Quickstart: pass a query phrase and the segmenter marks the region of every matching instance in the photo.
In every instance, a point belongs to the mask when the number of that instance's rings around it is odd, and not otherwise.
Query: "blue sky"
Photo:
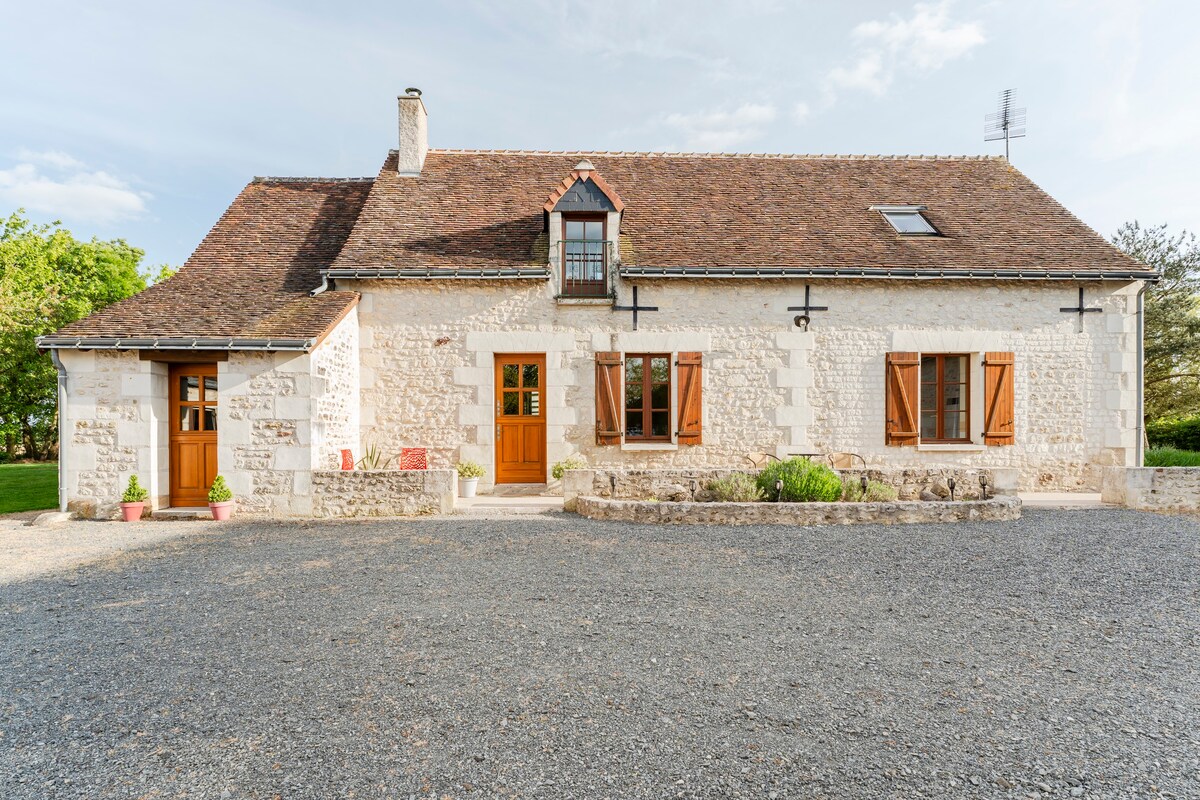
[[[1002,145],[982,141],[983,120],[1001,88],[1012,87],[1029,111],[1029,136],[1013,143],[1013,163],[1106,237],[1126,218],[1200,230],[1200,73],[1193,61],[1200,6],[1179,2],[776,2],[635,2],[232,3],[23,3],[6,9],[0,71],[8,77],[0,99],[0,212],[24,206],[36,220],[60,219],[79,236],[122,237],[147,250],[147,262],[181,264],[239,190],[254,175],[374,175],[395,138],[395,96],[411,85],[424,90],[433,147],[839,153],[998,154]]]

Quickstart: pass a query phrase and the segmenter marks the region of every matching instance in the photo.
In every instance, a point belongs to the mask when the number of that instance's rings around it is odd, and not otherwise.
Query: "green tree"
[[[20,210],[0,222],[0,428],[8,455],[13,456],[19,443],[26,456],[36,458],[49,457],[56,440],[56,371],[48,354],[38,353],[34,339],[146,288],[148,278],[139,271],[143,251],[123,241],[78,240],[58,222],[43,225],[30,222]]]
[[[1156,284],[1150,284],[1145,294],[1145,389],[1146,419],[1151,420],[1200,414],[1200,243],[1195,235],[1185,231],[1175,235],[1169,233],[1166,225],[1144,228],[1136,220],[1121,226],[1112,241],[1115,245],[1134,258],[1162,272],[1162,280]]]

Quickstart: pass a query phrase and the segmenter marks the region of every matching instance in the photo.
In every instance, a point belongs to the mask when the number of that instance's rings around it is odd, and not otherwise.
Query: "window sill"
[[[587,297],[585,296],[569,296],[559,295],[554,298],[559,306],[601,306],[612,305],[614,301],[612,296]]]
[[[966,442],[961,443],[930,443],[918,444],[917,451],[944,452],[982,452],[986,449],[985,445]]]
[[[623,442],[620,448],[624,451],[674,451],[678,450],[678,445],[674,443],[664,442],[633,442],[627,443]]]

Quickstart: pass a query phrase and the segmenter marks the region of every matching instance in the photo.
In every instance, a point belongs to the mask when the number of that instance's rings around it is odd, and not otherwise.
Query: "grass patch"
[[[1145,466],[1152,467],[1200,467],[1200,452],[1190,451],[1167,447],[1150,448],[1146,451],[1144,461]]]
[[[58,506],[57,489],[57,463],[24,463],[0,465],[0,514],[34,510],[54,509]]]

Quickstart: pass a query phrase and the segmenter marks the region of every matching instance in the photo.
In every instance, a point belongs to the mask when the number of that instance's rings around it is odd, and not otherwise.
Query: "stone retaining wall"
[[[1157,511],[1191,511],[1200,510],[1200,468],[1184,467],[1110,467],[1105,470],[1102,492],[1102,502],[1124,505],[1130,508]]]
[[[698,469],[639,470],[599,469],[572,470],[565,473],[563,480],[564,507],[569,511],[577,497],[585,495],[623,499],[671,501],[687,501],[698,495],[710,481],[736,473],[754,474],[746,469]],[[931,489],[941,495],[947,478],[954,477],[957,483],[956,495],[964,499],[978,499],[980,489],[978,479],[981,472],[988,476],[989,495],[1016,495],[1019,477],[1016,469],[932,468],[883,468],[866,470],[867,478],[897,487],[900,500],[916,500],[923,489]],[[839,474],[857,479],[864,471],[859,470],[838,470]]]
[[[453,512],[455,504],[456,473],[449,469],[429,470],[340,470],[316,471],[312,472],[313,500],[313,517],[352,517],[405,516]]]
[[[591,496],[580,496],[575,498],[574,511],[591,519],[660,524],[740,525],[780,525],[809,526],[868,523],[883,524],[936,523],[972,521],[1005,521],[1020,519],[1021,501],[1013,496],[994,497],[986,501],[906,501],[875,503],[767,503],[663,502],[610,499]]]

